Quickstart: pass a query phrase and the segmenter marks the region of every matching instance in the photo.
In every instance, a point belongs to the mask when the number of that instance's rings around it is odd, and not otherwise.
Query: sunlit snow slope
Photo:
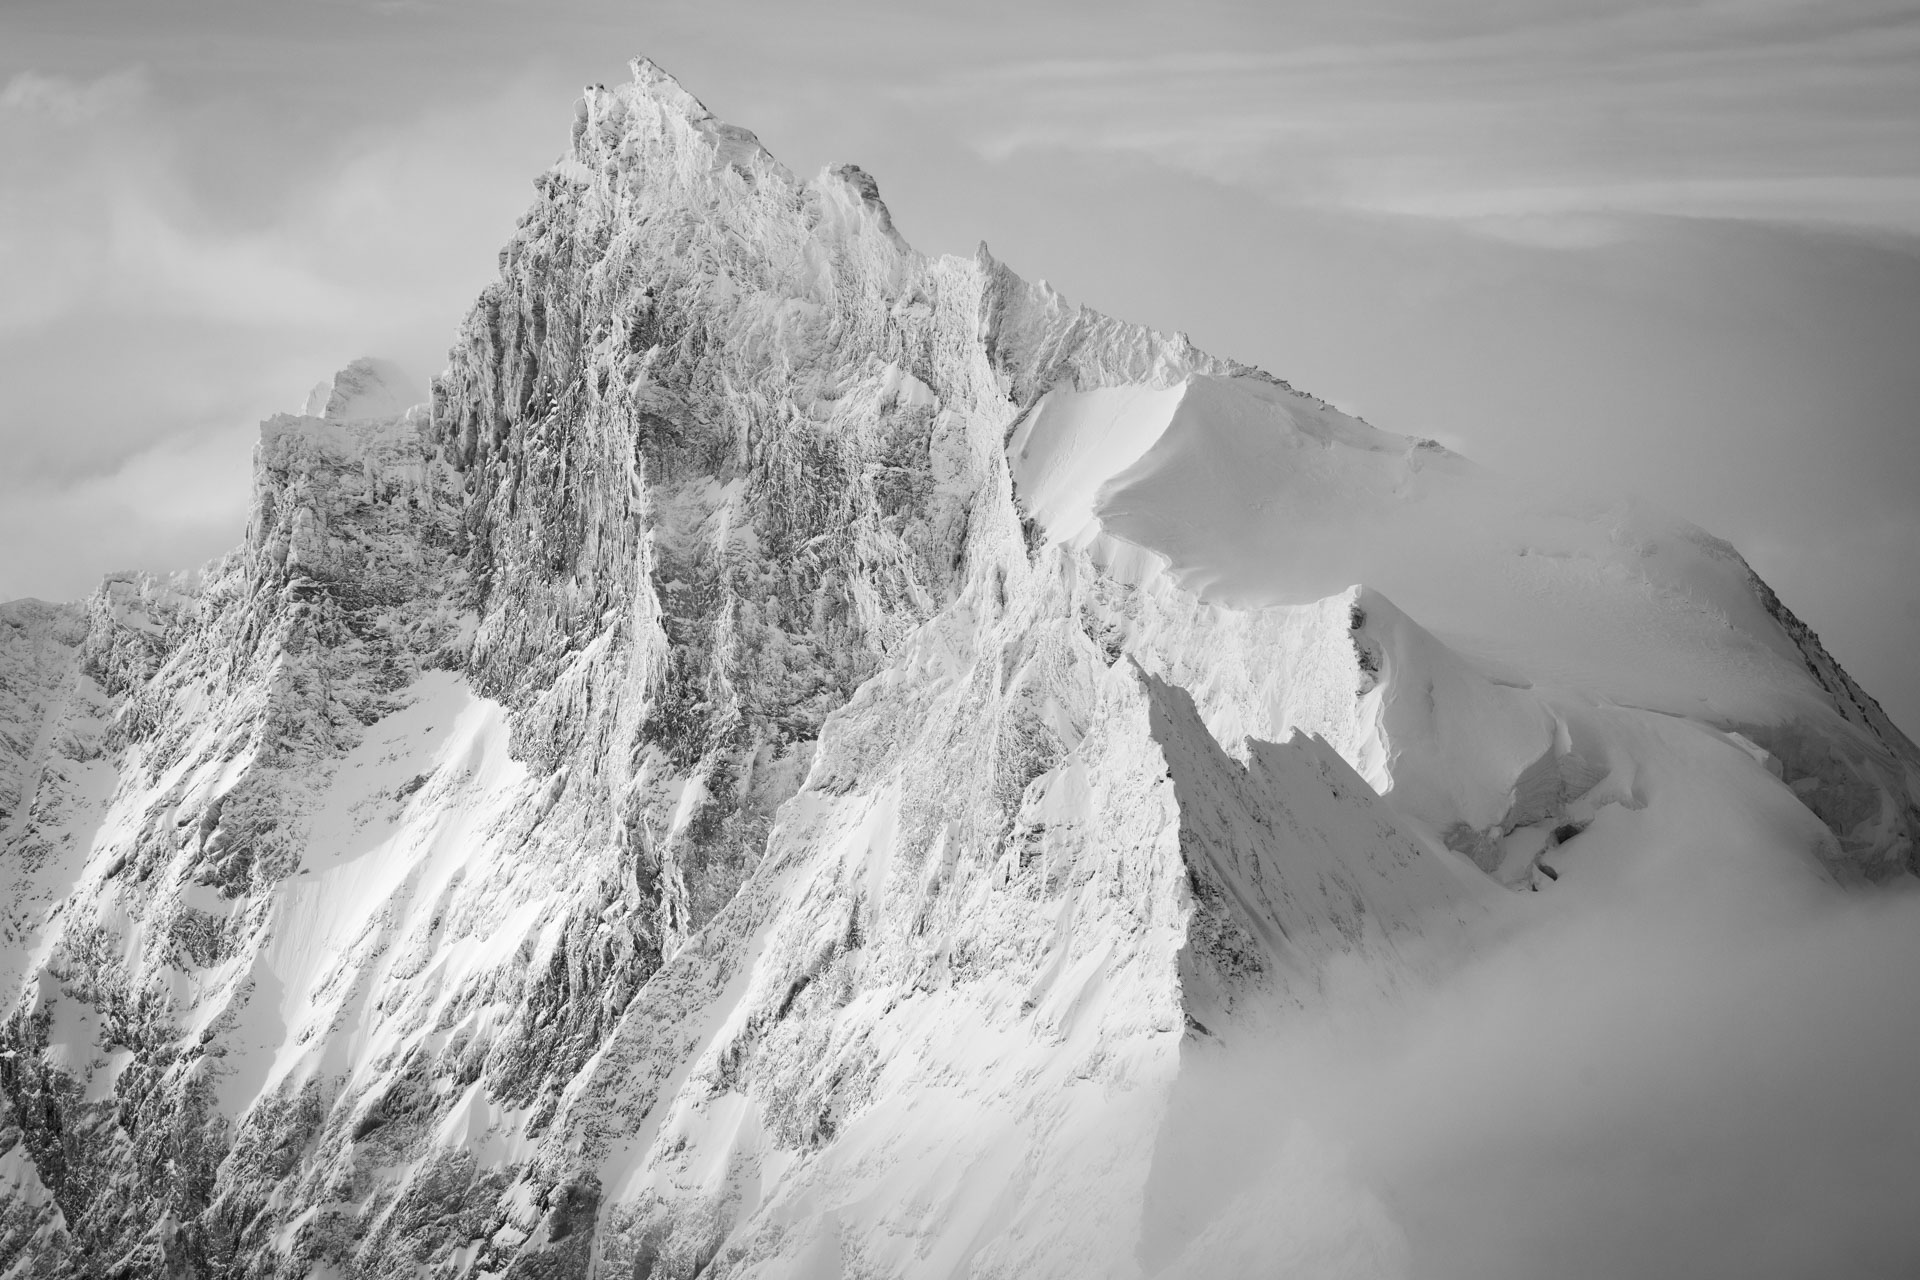
[[[904,244],[868,175],[846,166],[802,182],[645,61],[630,85],[586,91],[571,133],[422,406],[392,365],[360,360],[262,430],[246,544],[195,575],[115,577],[82,606],[0,606],[0,805],[6,1017],[0,1037],[0,1276],[1195,1276],[1332,1259],[1349,1275],[1409,1275],[1408,1240],[1375,1190],[1303,1147],[1279,1164],[1287,1213],[1210,1196],[1213,1130],[1190,1123],[1209,1063],[1248,1053],[1340,999],[1418,989],[1553,900],[1626,878],[1753,877],[1836,895],[1913,874],[1920,755],[1725,543],[1642,507],[1527,487],[1346,416],[1256,370],[1071,305],[989,257],[925,259]]]

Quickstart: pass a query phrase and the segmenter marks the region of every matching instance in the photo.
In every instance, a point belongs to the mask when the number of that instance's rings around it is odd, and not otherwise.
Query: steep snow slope
[[[1835,866],[1877,877],[1910,863],[1918,816],[1903,798],[1920,787],[1913,748],[1723,541],[1635,502],[1602,502],[1570,488],[1536,493],[1433,445],[1380,431],[1264,378],[1197,376],[1165,389],[1050,390],[1025,417],[1009,444],[1017,485],[1049,537],[1089,551],[1107,570],[1133,582],[1164,572],[1193,594],[1243,610],[1316,601],[1355,581],[1381,592],[1430,629],[1416,643],[1388,642],[1398,670],[1381,705],[1384,752],[1410,732],[1444,732],[1455,739],[1425,758],[1461,763],[1476,753],[1496,753],[1467,791],[1495,797],[1548,749],[1540,727],[1566,718],[1533,705],[1576,699],[1657,711],[1736,731],[1769,749],[1794,787],[1842,839]],[[1483,833],[1500,814],[1408,793],[1409,777],[1369,772],[1376,786],[1400,785],[1404,808]],[[1437,713],[1423,730],[1410,724],[1412,693],[1426,686]],[[1480,689],[1471,672],[1534,696]]]
[[[1374,430],[1251,369],[1076,307],[991,260],[917,256],[857,168],[802,182],[645,62],[630,85],[586,92],[572,134],[422,407],[392,366],[361,360],[262,430],[246,545],[195,577],[113,579],[83,609],[19,604],[0,617],[0,794],[9,797],[0,1170],[21,1208],[0,1219],[0,1266],[49,1275],[1203,1275],[1235,1257],[1338,1257],[1357,1274],[1397,1274],[1411,1263],[1388,1210],[1308,1148],[1281,1171],[1305,1200],[1283,1224],[1191,1191],[1193,1064],[1255,1045],[1343,990],[1413,990],[1525,916],[1545,856],[1596,880],[1625,864],[1852,881],[1911,869],[1917,753],[1727,547],[1661,516],[1532,494],[1432,447]]]
[[[1393,598],[1451,644],[1620,701],[1701,717],[1777,715],[1779,698],[1807,684],[1799,652],[1766,614],[1737,555],[1696,529],[1623,505],[1609,507],[1574,492],[1536,492],[1485,471],[1433,444],[1391,436],[1262,380],[1200,377],[1135,400],[1109,422],[1103,406],[1126,392],[1052,392],[1041,400],[1012,443],[1020,488],[1083,492],[1085,511],[1058,521],[1036,511],[1055,536],[1089,539],[1092,526],[1160,554],[1183,587],[1244,607],[1313,601],[1361,581]],[[1111,453],[1091,444],[1119,435],[1129,446]]]

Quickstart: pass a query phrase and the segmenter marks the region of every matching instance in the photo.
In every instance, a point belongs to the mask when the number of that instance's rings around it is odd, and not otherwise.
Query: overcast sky
[[[1071,297],[1261,365],[1390,429],[1439,437],[1491,466],[1641,492],[1732,540],[1910,733],[1920,725],[1920,156],[1920,6],[1854,0],[1677,2],[1359,0],[1348,4],[864,5],[353,2],[151,4],[7,0],[0,18],[0,596],[78,597],[111,567],[184,567],[233,544],[241,531],[253,426],[356,354],[380,353],[432,374],[543,168],[563,149],[578,85],[624,79],[627,56],[648,53],[801,173],[849,160],[873,172],[905,236],[925,251],[969,252],[980,238],[1023,274],[1048,278]]]

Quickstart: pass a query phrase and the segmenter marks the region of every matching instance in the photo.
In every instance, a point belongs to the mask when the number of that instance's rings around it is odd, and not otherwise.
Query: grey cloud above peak
[[[31,70],[20,71],[8,78],[0,92],[0,112],[42,117],[64,125],[79,125],[120,109],[145,96],[150,88],[145,67],[137,65],[87,79]]]
[[[902,99],[969,111],[968,137],[990,159],[1039,148],[1129,152],[1291,202],[1448,217],[1616,210],[1776,217],[1920,229],[1920,10],[1840,3],[1826,7],[1705,5],[1593,7],[1514,17],[1483,9],[1483,20],[1376,26],[1336,18],[1303,23],[1283,40],[1218,37],[1192,48],[1008,60],[898,88]]]

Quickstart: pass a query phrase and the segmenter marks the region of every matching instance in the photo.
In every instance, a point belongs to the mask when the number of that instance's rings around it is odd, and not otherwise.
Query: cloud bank
[[[1910,1209],[1920,1170],[1920,1108],[1912,1099],[1912,1065],[1920,1059],[1920,1008],[1910,984],[1920,960],[1920,891],[1857,898],[1824,886],[1773,881],[1747,873],[1608,889],[1579,885],[1550,905],[1528,894],[1526,919],[1504,943],[1440,980],[1387,999],[1335,985],[1330,1002],[1346,1012],[1293,1026],[1285,1038],[1241,1043],[1225,1054],[1200,1058],[1177,1121],[1223,1138],[1228,1160],[1191,1158],[1159,1175],[1186,1213],[1164,1216],[1159,1248],[1181,1275],[1225,1274],[1292,1249],[1298,1272],[1264,1263],[1239,1273],[1420,1277],[1424,1280],[1614,1280],[1624,1276],[1758,1280],[1807,1276],[1906,1277],[1920,1257],[1920,1222]]]
[[[1920,231],[1920,10],[1872,0],[1823,4],[1627,3],[1529,6],[1524,12],[1486,3],[1418,13],[1404,6],[1373,5],[1247,21],[1238,41],[1123,55],[1009,59],[952,72],[905,91],[915,99],[973,109],[975,146],[992,159],[1035,148],[1133,152],[1191,173],[1250,187],[1295,204],[1467,220],[1622,212],[1817,219]]]

